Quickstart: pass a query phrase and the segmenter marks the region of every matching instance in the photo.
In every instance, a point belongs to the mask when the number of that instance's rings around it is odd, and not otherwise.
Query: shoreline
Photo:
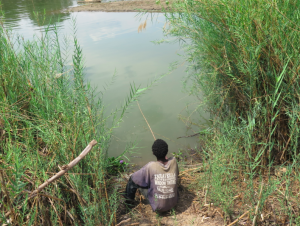
[[[119,1],[115,2],[95,3],[89,3],[71,8],[67,11],[72,12],[163,12],[163,10],[168,9],[168,5],[164,3],[156,4],[156,1],[154,0],[143,1],[139,0],[136,0],[132,1]]]

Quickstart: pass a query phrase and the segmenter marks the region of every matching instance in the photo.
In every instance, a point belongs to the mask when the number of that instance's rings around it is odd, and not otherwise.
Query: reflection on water
[[[62,10],[72,6],[77,2],[73,0],[53,0],[49,1],[43,0],[1,0],[2,8],[5,13],[6,23],[8,25],[11,27],[16,27],[22,25],[22,20],[30,19],[30,22],[35,26],[40,26],[57,23],[58,17],[61,22],[69,18],[69,13],[60,13]]]
[[[99,91],[104,91],[104,103],[108,114],[120,106],[129,93],[130,85],[134,83],[138,86],[144,87],[162,74],[168,72],[170,63],[182,59],[176,54],[179,48],[178,44],[167,44],[155,45],[151,41],[163,38],[162,28],[165,23],[164,15],[154,14],[155,22],[148,21],[145,31],[138,34],[137,30],[140,24],[145,18],[141,21],[136,18],[137,13],[80,12],[72,14],[59,14],[61,19],[59,25],[61,33],[68,35],[72,34],[72,28],[69,18],[75,16],[77,23],[77,37],[82,47],[85,60],[87,78],[93,86],[97,86]],[[181,92],[182,86],[182,79],[185,74],[185,68],[182,66],[161,80],[141,97],[139,101],[141,108],[157,138],[162,138],[168,142],[170,154],[188,146],[193,148],[196,144],[197,137],[177,140],[177,137],[185,135],[187,130],[186,125],[179,120],[178,116],[189,101],[199,105],[199,101]],[[138,147],[132,155],[142,158],[131,158],[133,162],[143,164],[154,159],[151,150],[153,138],[135,102],[128,111],[119,127],[115,129],[109,152],[110,157],[122,154],[128,142],[138,142]],[[50,1],[34,0],[19,1],[5,0],[3,2],[7,21],[19,33],[27,38],[31,38],[33,34],[37,34],[41,32],[39,28],[39,19],[35,19],[32,10],[35,6],[35,11],[42,12],[45,6],[47,19],[54,12],[61,10],[74,4],[72,0],[54,0]],[[108,87],[111,82],[115,71],[116,75],[113,83]],[[190,105],[191,110],[195,110],[195,105]],[[7,3],[12,1],[12,5]]]

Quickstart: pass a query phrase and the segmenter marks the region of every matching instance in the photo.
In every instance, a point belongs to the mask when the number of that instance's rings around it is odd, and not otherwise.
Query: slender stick
[[[122,221],[115,226],[120,226],[124,223],[126,223],[132,220],[130,219],[132,218],[128,218],[128,219]]]
[[[103,177],[104,187],[105,191],[107,204],[109,206],[107,206],[109,214],[110,215],[111,215],[110,206],[110,204],[107,191],[106,182],[104,175]]]
[[[243,214],[237,219],[228,225],[226,226],[231,226],[235,224],[242,218],[250,212],[248,211],[247,211]]]
[[[264,185],[263,181],[264,180],[262,180],[260,192],[259,196],[259,200],[255,210],[255,217],[254,215],[252,226],[255,226],[257,217],[258,211],[260,205],[262,192],[263,188],[263,183]]]
[[[62,176],[70,169],[74,167],[77,163],[85,157],[97,143],[97,141],[93,140],[92,140],[87,147],[83,150],[81,154],[67,165],[63,166],[61,171],[59,172],[41,185],[35,190],[33,191],[29,197],[29,199],[30,199],[36,196],[38,192],[39,192],[46,187],[46,186]]]
[[[3,174],[2,170],[0,170],[1,182],[3,186],[5,194],[7,197],[8,204],[10,209],[10,213],[12,213],[12,224],[14,225],[16,218],[15,212],[13,207],[12,206],[9,194],[6,188]]]
[[[200,132],[190,135],[186,136],[177,137],[177,139],[182,138],[186,138],[193,137],[201,134],[200,133]]]
[[[141,113],[143,116],[151,132],[153,136],[154,140],[156,140],[156,139],[152,130],[148,122],[141,109],[138,101],[137,102],[137,103]]]
[[[191,171],[195,170],[193,171],[198,170],[203,170],[203,166],[199,165],[199,167],[194,168],[185,170],[185,171],[180,172],[179,176],[190,171]]]
[[[58,220],[60,226],[63,226],[63,224],[57,211],[51,199],[49,198],[48,198],[57,216]]]

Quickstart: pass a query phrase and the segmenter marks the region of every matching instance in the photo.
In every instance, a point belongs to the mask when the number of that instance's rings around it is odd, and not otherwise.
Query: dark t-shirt
[[[148,198],[153,211],[161,211],[161,212],[169,210],[177,204],[178,198],[177,183],[179,171],[178,170],[178,166],[175,158],[171,157],[166,165],[159,162],[153,162],[155,161],[150,162],[138,171],[134,173],[131,177],[134,183],[142,187],[149,187],[148,192]]]

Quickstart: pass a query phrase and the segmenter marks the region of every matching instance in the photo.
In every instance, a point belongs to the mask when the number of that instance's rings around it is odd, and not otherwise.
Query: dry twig
[[[12,217],[12,224],[14,225],[16,219],[14,209],[11,202],[9,194],[6,188],[4,178],[3,173],[0,169],[1,182],[4,189],[5,194],[7,198],[8,203],[10,210],[9,212],[4,215],[6,216],[7,214],[7,218],[11,213]]]
[[[237,219],[228,225],[226,226],[231,226],[235,224],[241,219],[249,213],[249,210],[247,211],[243,214]]]
[[[199,135],[200,135],[199,131],[198,133],[192,134],[193,135],[183,136],[177,137],[177,139],[182,138],[186,138],[193,137]]]
[[[74,167],[77,163],[85,157],[97,143],[97,141],[93,140],[89,143],[89,144],[82,152],[80,155],[67,165],[63,166],[61,171],[59,172],[41,185],[35,190],[33,191],[29,197],[29,199],[30,199],[36,196],[38,192],[39,192],[46,187],[46,186],[62,176],[70,169]]]
[[[128,218],[128,219],[122,221],[115,226],[120,226],[121,224],[129,222],[131,219],[132,218]]]
[[[197,170],[202,170],[202,166],[200,167],[201,166],[194,168],[190,169],[180,172],[179,176],[181,176],[181,175],[186,173],[190,171]]]
[[[261,187],[259,195],[259,200],[255,210],[255,217],[254,215],[252,226],[255,226],[256,221],[258,212],[258,209],[260,204],[263,187],[263,183],[264,184],[262,179]]]
[[[63,224],[61,220],[57,210],[54,205],[51,199],[49,198],[48,198],[51,204],[51,205],[53,208],[57,216],[58,220],[60,226],[63,226]]]

